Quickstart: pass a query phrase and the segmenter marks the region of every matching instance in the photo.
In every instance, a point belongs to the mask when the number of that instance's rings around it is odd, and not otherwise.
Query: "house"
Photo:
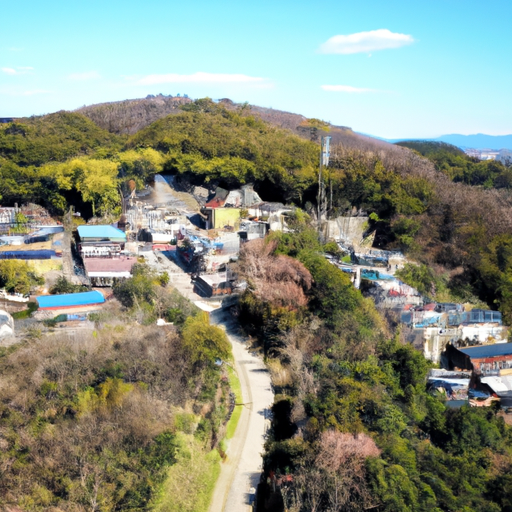
[[[468,369],[472,369],[476,374],[489,375],[504,369],[512,369],[512,343],[502,343],[462,348],[458,348],[451,344],[448,344],[441,357],[441,363],[444,368],[451,370],[455,368]]]
[[[481,383],[486,385],[500,398],[501,406],[508,409],[512,408],[512,369],[508,368],[498,370],[491,375],[481,376]]]
[[[126,243],[126,234],[121,230],[110,225],[82,225],[77,228],[81,243],[94,243],[107,242]]]
[[[0,210],[0,224],[5,224],[6,226],[10,226],[15,223],[15,215],[18,210],[16,208],[12,207],[1,207]]]
[[[453,314],[448,314],[447,326],[459,329],[459,338],[462,340],[469,340],[470,344],[499,343],[506,343],[509,329],[502,325],[502,316],[500,312],[480,309],[474,309],[470,311]]]
[[[229,278],[229,272],[221,272],[221,273],[206,275],[202,275],[197,277],[194,284],[194,292],[201,296],[208,297],[222,296],[223,295],[231,294],[233,290],[232,286],[232,282]]]
[[[401,314],[401,321],[408,328],[407,339],[417,348],[423,351],[425,357],[434,362],[438,363],[447,345],[451,344],[456,347],[469,346],[485,344],[499,344],[506,343],[508,332],[507,328],[501,324],[501,313],[496,311],[477,309],[465,312],[462,309],[462,305],[453,303],[433,303],[419,307],[404,309]]]
[[[77,228],[80,241],[78,247],[79,252],[83,258],[92,257],[106,257],[119,255],[124,248],[127,238],[124,232],[110,225],[84,225]]]
[[[247,220],[242,220],[240,223],[240,231],[237,233],[241,241],[247,241],[259,238],[264,238],[268,230],[266,222],[258,222]]]
[[[257,204],[253,205],[248,208],[248,212],[250,216],[259,220],[267,222],[269,229],[276,231],[280,231],[284,229],[286,224],[285,218],[285,214],[293,212],[293,207],[288,207],[281,203],[271,202],[262,202]]]
[[[253,190],[253,185],[249,184],[235,190],[228,191],[218,186],[215,191],[215,195],[205,203],[205,207],[212,208],[232,207],[239,208],[247,208],[253,205],[261,203],[262,201],[259,195]]]
[[[229,192],[225,200],[225,206],[230,207],[248,208],[253,205],[258,204],[262,202],[262,200],[258,193],[253,190],[253,185],[250,184],[242,186],[241,189],[233,190]]]
[[[137,259],[134,257],[121,256],[116,258],[83,258],[85,272],[92,286],[111,286],[118,280],[130,278],[133,266],[137,263]]]
[[[427,391],[445,395],[446,399],[446,405],[452,407],[459,407],[468,403],[469,386],[471,382],[472,376],[472,372],[454,371],[450,371],[442,369],[430,369],[427,380]]]
[[[168,243],[177,237],[181,226],[185,224],[186,220],[185,215],[181,214],[174,208],[162,207],[157,207],[138,201],[132,201],[124,217],[126,230],[136,234],[137,240],[150,241],[154,243]]]
[[[39,310],[54,310],[72,308],[99,305],[105,302],[104,296],[98,291],[85,292],[72,294],[50,295],[37,296],[36,299],[39,305]]]
[[[240,223],[240,209],[231,207],[212,207],[206,206],[201,209],[201,213],[204,217],[207,230],[212,229],[223,229],[230,228],[234,230],[238,230]]]

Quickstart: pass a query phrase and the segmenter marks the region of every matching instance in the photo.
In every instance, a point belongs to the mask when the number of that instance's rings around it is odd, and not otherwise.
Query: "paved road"
[[[262,468],[262,456],[266,433],[270,425],[270,414],[269,409],[273,402],[273,394],[271,386],[270,376],[261,358],[248,350],[245,339],[237,333],[236,324],[227,314],[215,322],[225,327],[232,347],[236,370],[240,380],[244,405],[235,435],[229,442],[227,450],[227,458],[222,466],[220,475],[216,485],[209,512],[244,512],[252,511],[251,503],[253,496],[250,491],[256,489],[260,479]]]
[[[240,380],[242,392],[242,412],[235,435],[228,443],[226,460],[222,463],[221,472],[215,488],[209,512],[252,512],[251,499],[251,489],[256,489],[260,479],[262,467],[262,456],[266,433],[270,425],[270,408],[274,399],[271,383],[270,375],[263,362],[261,357],[249,351],[245,338],[238,333],[237,323],[230,314],[218,310],[211,315],[212,322],[225,328],[232,346],[235,368]],[[169,271],[171,285],[187,298],[200,305],[202,298],[194,293],[190,276],[186,273],[173,261],[158,253],[144,253],[147,262],[159,272]],[[203,305],[214,305],[210,302]]]

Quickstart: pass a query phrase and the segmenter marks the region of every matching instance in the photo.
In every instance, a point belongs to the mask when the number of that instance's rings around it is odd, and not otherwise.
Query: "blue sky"
[[[512,134],[512,29],[512,2],[508,0],[479,1],[469,0],[350,0],[239,1],[107,0],[69,1],[0,0],[2,27],[0,34],[0,117],[38,115],[63,109],[71,110],[87,104],[143,97],[149,94],[187,94],[191,97],[224,98],[289,111],[347,126],[361,132],[389,138],[408,137],[433,137],[450,133]]]

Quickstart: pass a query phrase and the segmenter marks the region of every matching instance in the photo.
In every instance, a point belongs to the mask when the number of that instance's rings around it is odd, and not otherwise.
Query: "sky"
[[[23,117],[79,108],[84,105],[144,97],[149,94],[184,95],[194,98],[225,98],[314,117],[364,133],[387,138],[428,138],[450,133],[503,135],[512,133],[512,29],[512,0],[322,0],[256,0],[192,0],[179,2],[172,0],[89,0],[82,2],[55,0],[0,0],[0,117]]]

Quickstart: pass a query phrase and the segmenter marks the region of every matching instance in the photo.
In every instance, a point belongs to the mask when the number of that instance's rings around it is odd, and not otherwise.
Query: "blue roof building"
[[[85,292],[72,294],[50,295],[37,296],[36,299],[39,305],[39,309],[50,310],[77,307],[90,306],[104,303],[105,301],[104,295],[97,291]]]
[[[125,243],[127,239],[125,233],[119,229],[109,225],[84,225],[78,227],[78,233],[82,242],[100,242],[104,241]]]

